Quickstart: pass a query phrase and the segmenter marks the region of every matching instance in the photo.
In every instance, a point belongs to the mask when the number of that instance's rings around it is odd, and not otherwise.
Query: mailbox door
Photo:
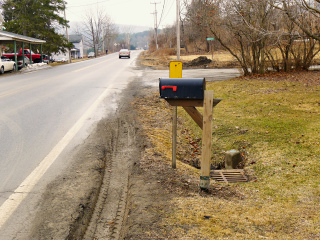
[[[205,83],[205,79],[203,78],[192,78],[186,79],[188,78],[160,78],[159,81],[160,98],[171,99],[198,99],[202,100],[204,97]]]

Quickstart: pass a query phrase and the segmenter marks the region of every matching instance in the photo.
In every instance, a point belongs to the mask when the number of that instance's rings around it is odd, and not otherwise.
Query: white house
[[[84,46],[83,42],[83,38],[82,35],[69,35],[69,42],[73,43],[73,47],[71,50],[71,58],[74,59],[83,58],[84,51],[83,46]],[[61,52],[52,55],[52,59],[56,61],[63,59],[66,61],[70,60],[69,59],[69,51],[64,52],[66,53]]]
[[[83,58],[84,51],[83,50],[83,39],[82,35],[69,35],[69,42],[73,43],[73,48],[71,50],[71,57],[74,59]]]

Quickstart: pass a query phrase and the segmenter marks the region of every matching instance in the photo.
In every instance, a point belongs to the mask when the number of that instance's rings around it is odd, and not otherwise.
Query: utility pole
[[[154,25],[156,37],[156,50],[158,50],[158,32],[157,17],[157,12],[156,5],[160,3],[153,2],[155,3],[149,3],[151,4],[155,4],[155,12],[150,14],[154,14]]]
[[[176,25],[177,32],[177,61],[180,61],[180,1],[178,0],[176,0],[176,5],[177,3],[176,10],[176,16],[177,20],[176,18],[177,26]]]
[[[69,40],[68,27],[66,23],[66,34],[68,42],[69,44]],[[71,49],[68,50],[69,56],[69,61],[67,62],[71,63]],[[64,17],[67,22],[66,15],[66,11],[64,7]]]

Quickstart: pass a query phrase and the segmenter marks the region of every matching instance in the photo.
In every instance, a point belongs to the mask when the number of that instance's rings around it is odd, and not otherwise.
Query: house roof
[[[12,42],[14,40],[21,42],[36,44],[39,44],[46,43],[46,41],[30,37],[18,34],[5,31],[1,30],[0,31],[0,42]]]
[[[74,34],[76,35],[69,35],[69,42],[74,43],[80,43],[82,40],[82,35],[78,34]]]

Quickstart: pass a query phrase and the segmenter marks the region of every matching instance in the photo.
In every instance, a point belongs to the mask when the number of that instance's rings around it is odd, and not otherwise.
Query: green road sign
[[[207,41],[213,41],[214,40],[213,36],[212,38],[207,38]]]

